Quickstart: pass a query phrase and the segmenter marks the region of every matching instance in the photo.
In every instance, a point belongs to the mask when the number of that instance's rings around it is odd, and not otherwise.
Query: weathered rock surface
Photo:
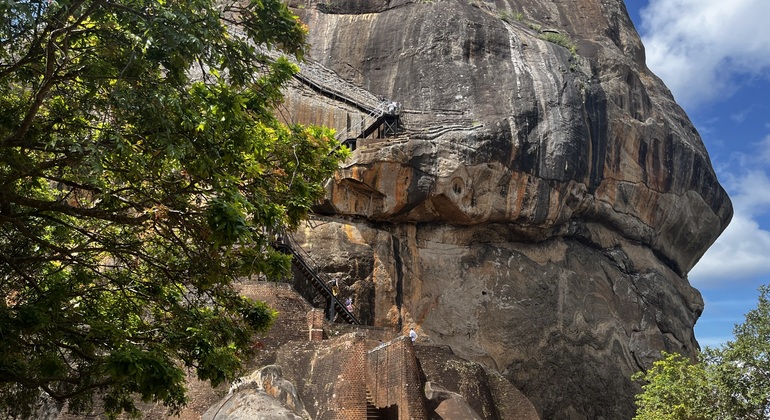
[[[477,413],[473,409],[461,395],[447,390],[436,384],[429,382],[425,384],[425,394],[429,401],[435,403],[437,407],[434,411],[444,420],[482,420],[483,418]]]
[[[231,387],[230,393],[204,413],[201,420],[233,420],[258,418],[263,419],[290,419],[305,420],[310,418],[306,411],[294,385],[283,377],[281,366],[276,365],[268,365],[258,370]]]
[[[236,393],[228,397],[220,403],[214,406],[202,416],[202,420],[249,420],[253,419],[268,420],[304,420],[308,417],[303,417],[288,409],[264,390],[255,388],[241,389]]]
[[[732,206],[717,180],[697,132],[660,80],[645,67],[643,47],[621,0],[555,2],[544,0],[349,0],[341,1],[292,0],[288,2],[310,27],[310,57],[356,87],[334,86],[354,97],[385,97],[401,103],[405,134],[389,141],[373,141],[359,147],[329,185],[328,201],[317,208],[327,216],[296,234],[316,261],[326,261],[326,271],[344,274],[343,282],[356,297],[357,311],[376,325],[407,329],[414,324],[423,339],[450,346],[457,354],[503,374],[532,401],[543,418],[631,418],[636,387],[629,378],[634,371],[647,366],[664,350],[692,354],[697,346],[692,329],[704,306],[699,293],[690,286],[685,276],[730,221]],[[285,111],[293,120],[346,127],[362,119],[366,108],[298,83],[290,92]],[[574,43],[574,51],[543,39],[543,32],[561,34],[561,44]]]
[[[415,346],[415,351],[426,379],[425,390],[429,412],[433,411],[440,415],[442,419],[502,419],[535,420],[540,419],[534,406],[521,392],[492,370],[486,369],[479,364],[457,357],[448,346],[424,345]]]

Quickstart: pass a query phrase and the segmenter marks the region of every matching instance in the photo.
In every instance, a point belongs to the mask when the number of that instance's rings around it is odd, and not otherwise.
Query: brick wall
[[[309,332],[309,341],[319,341],[323,340],[324,336],[324,311],[321,309],[314,308],[307,313],[307,320]]]
[[[382,408],[398,406],[398,419],[427,419],[427,413],[417,361],[411,341],[408,337],[400,337],[389,342],[382,344],[367,352],[366,361],[367,381],[375,406]]]
[[[366,420],[366,394],[365,357],[367,345],[363,336],[347,335],[345,336],[317,342],[295,342],[287,345],[279,351],[277,363],[283,367],[284,377],[295,385],[311,418],[318,420]]]
[[[348,348],[348,352],[345,363],[340,373],[339,380],[335,385],[335,393],[337,396],[336,419],[345,420],[366,420],[366,366],[365,362],[366,356],[365,338],[364,334],[356,333],[353,336],[353,345]]]

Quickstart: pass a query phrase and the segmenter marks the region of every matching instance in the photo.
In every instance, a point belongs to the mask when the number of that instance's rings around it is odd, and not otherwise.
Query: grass
[[[513,21],[522,22],[524,17],[522,13],[518,12],[514,13],[503,11],[504,12],[499,12],[499,17],[504,21],[508,23],[513,23]]]
[[[578,55],[577,54],[577,48],[574,42],[567,36],[561,33],[550,32],[540,33],[540,38],[546,41],[556,44],[565,48],[574,56]]]

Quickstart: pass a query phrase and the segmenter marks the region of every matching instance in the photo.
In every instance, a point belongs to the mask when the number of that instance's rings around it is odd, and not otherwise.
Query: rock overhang
[[[620,2],[614,6],[586,1],[549,6],[543,2],[496,2],[416,1],[367,2],[334,2],[330,9],[302,1],[305,9],[295,9],[310,24],[311,58],[339,73],[341,77],[402,104],[405,125],[415,131],[409,141],[377,144],[356,155],[331,185],[329,210],[344,215],[403,222],[439,222],[453,224],[509,223],[542,237],[567,222],[596,221],[628,238],[651,246],[679,275],[685,275],[727,225],[733,212],[728,197],[718,182],[700,137],[660,81],[639,61],[644,52]],[[585,57],[543,39],[537,27],[555,27],[593,56]],[[604,32],[571,17],[573,12],[592,16],[613,24]],[[415,140],[432,127],[454,127],[430,139]],[[517,12],[520,20],[503,18]]]

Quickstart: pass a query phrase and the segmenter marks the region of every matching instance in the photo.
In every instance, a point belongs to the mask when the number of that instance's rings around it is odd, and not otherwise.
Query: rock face
[[[281,366],[269,365],[258,370],[248,377],[233,385],[228,395],[204,413],[201,420],[244,420],[257,418],[266,420],[271,419],[287,419],[306,420],[310,418],[305,410],[302,402],[297,393],[296,388],[291,382],[283,378]]]
[[[415,351],[426,379],[424,390],[427,401],[429,412],[436,412],[444,420],[497,419],[539,420],[536,409],[525,396],[497,373],[482,366],[457,357],[447,346],[417,345]],[[447,387],[463,393],[448,391]]]
[[[375,325],[406,329],[415,326],[421,338],[450,347],[456,354],[504,375],[534,403],[542,418],[631,418],[636,387],[628,377],[651,363],[664,350],[692,354],[697,347],[692,328],[704,307],[699,293],[687,282],[687,273],[731,220],[732,206],[716,178],[699,135],[660,80],[645,67],[643,47],[621,0],[580,0],[557,2],[546,0],[290,0],[289,5],[309,25],[310,59],[324,68],[326,90],[299,83],[289,90],[285,113],[294,121],[324,124],[344,129],[365,118],[368,103],[381,96],[400,103],[402,134],[393,139],[362,142],[328,186],[328,200],[316,209],[325,216],[295,235],[329,273],[341,275],[344,290],[355,295],[357,315]]]

